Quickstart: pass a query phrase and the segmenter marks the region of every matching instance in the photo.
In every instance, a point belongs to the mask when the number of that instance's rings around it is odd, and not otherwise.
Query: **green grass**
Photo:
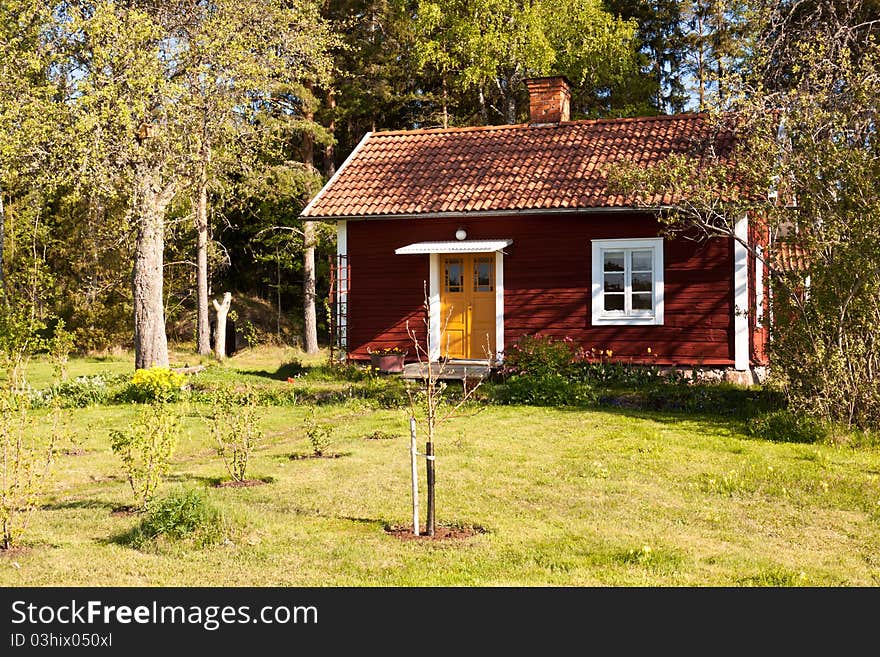
[[[348,400],[314,406],[315,420],[334,425],[330,450],[341,457],[291,460],[290,454],[310,452],[304,421],[312,407],[303,403],[260,407],[265,440],[254,454],[247,476],[269,482],[253,487],[213,487],[210,483],[229,479],[200,414],[206,407],[188,402],[175,405],[184,414],[183,433],[161,494],[185,487],[203,489],[207,503],[221,511],[229,528],[224,540],[201,547],[168,541],[144,551],[119,540],[141,524],[138,516],[114,514],[113,509],[134,502],[117,458],[109,449],[109,430],[131,424],[139,408],[132,405],[95,406],[71,411],[82,453],[59,453],[53,485],[22,539],[25,549],[0,556],[1,586],[474,586],[877,586],[880,582],[880,448],[770,442],[749,435],[740,420],[664,412],[488,406],[474,416],[457,418],[442,427],[437,442],[437,514],[440,524],[477,525],[486,531],[469,538],[441,542],[403,541],[385,532],[387,525],[407,525],[411,519],[407,409],[383,407],[356,396]],[[296,358],[309,366],[321,363],[292,350],[247,350],[190,378],[193,385],[255,385],[274,392],[301,388],[343,390],[364,384],[339,381],[316,369],[288,383],[282,365]],[[70,374],[133,371],[130,356],[108,361],[72,360]],[[39,360],[32,365],[32,383],[49,382],[50,368]],[[424,463],[419,470],[424,504]],[[176,364],[185,364],[187,355],[175,354]]]

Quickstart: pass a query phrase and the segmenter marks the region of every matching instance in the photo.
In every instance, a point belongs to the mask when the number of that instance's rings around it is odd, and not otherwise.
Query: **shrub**
[[[333,429],[332,425],[316,422],[313,412],[304,418],[305,430],[314,455],[318,457],[325,455],[331,444],[331,437]]]
[[[138,369],[125,389],[122,394],[123,400],[136,403],[171,402],[179,400],[180,396],[185,384],[186,379],[185,375],[173,371],[169,368],[161,367],[154,367],[147,369]]]
[[[217,443],[217,449],[233,481],[244,481],[252,452],[255,446],[262,440],[263,436],[258,424],[256,398],[253,391],[249,390],[237,398],[229,394],[217,394],[212,405],[212,413],[207,419],[213,435]]]
[[[558,375],[568,379],[572,374],[572,365],[578,357],[578,349],[570,338],[558,339],[548,336],[539,336],[525,335],[518,340],[506,354],[502,375],[507,376],[518,375],[539,378],[549,375]]]
[[[49,357],[52,364],[55,379],[64,381],[67,377],[67,367],[70,353],[74,347],[74,338],[73,334],[66,330],[64,319],[59,319],[55,327],[52,339],[47,344]]]
[[[202,547],[219,542],[224,538],[224,529],[225,521],[221,512],[209,503],[202,491],[192,489],[188,490],[176,490],[156,500],[139,525],[125,540],[135,547],[143,547],[146,543],[164,539],[171,541],[179,541],[185,539],[192,542],[196,547]]]
[[[85,408],[91,406],[108,403],[119,393],[119,385],[124,378],[119,375],[95,375],[91,376],[82,376],[53,385],[47,392],[48,401],[57,401],[61,407],[72,408]]]
[[[538,377],[527,375],[514,375],[507,379],[504,385],[494,387],[494,396],[496,401],[505,404],[531,404],[541,406],[573,406],[589,404],[595,400],[595,395],[589,384],[570,381],[561,375],[548,373]]]
[[[124,431],[115,430],[110,432],[112,451],[120,456],[124,471],[141,510],[147,509],[170,466],[170,460],[175,447],[180,428],[179,417],[163,404],[156,403],[144,408],[134,426]]]
[[[812,443],[819,442],[828,436],[827,426],[812,417],[793,413],[787,410],[779,410],[758,416],[750,420],[748,427],[749,434],[766,440],[779,442]]]
[[[37,506],[44,485],[49,481],[60,420],[57,409],[53,413],[49,444],[43,445],[28,437],[32,432],[34,421],[28,414],[28,405],[18,400],[7,390],[0,397],[0,475],[0,547],[7,549],[14,545],[21,533],[25,531]]]

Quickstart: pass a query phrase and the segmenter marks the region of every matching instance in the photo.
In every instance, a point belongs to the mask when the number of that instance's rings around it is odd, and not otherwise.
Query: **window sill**
[[[662,325],[663,321],[652,315],[651,317],[594,317],[592,320],[592,326],[634,325]]]

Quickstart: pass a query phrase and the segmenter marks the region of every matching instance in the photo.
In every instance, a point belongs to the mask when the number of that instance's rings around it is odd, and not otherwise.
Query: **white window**
[[[625,325],[638,324],[663,325],[663,238],[643,239],[592,240],[592,325]]]

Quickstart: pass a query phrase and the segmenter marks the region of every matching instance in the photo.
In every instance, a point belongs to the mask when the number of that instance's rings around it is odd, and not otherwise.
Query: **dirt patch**
[[[227,487],[232,488],[249,487],[263,485],[269,483],[268,481],[261,479],[247,479],[243,480],[228,480],[214,483],[213,487],[225,488]]]
[[[113,508],[110,513],[113,516],[131,516],[139,514],[139,510],[137,507],[130,505],[121,505]]]
[[[420,527],[420,533],[418,536],[413,533],[411,525],[403,526],[396,525],[385,527],[385,532],[402,540],[430,541],[439,541],[461,539],[469,538],[476,535],[487,533],[487,530],[478,526],[454,525],[437,525],[433,536],[427,535],[425,527]]]
[[[291,460],[322,459],[333,459],[342,457],[348,454],[332,452],[334,453],[324,453],[320,454],[310,453],[291,453],[288,458]]]
[[[28,546],[23,546],[13,545],[8,548],[4,548],[0,544],[0,558],[14,558],[23,556],[31,551],[32,548]]]
[[[394,439],[399,437],[395,435],[381,430],[377,430],[363,437],[366,439],[371,440],[381,440]]]

